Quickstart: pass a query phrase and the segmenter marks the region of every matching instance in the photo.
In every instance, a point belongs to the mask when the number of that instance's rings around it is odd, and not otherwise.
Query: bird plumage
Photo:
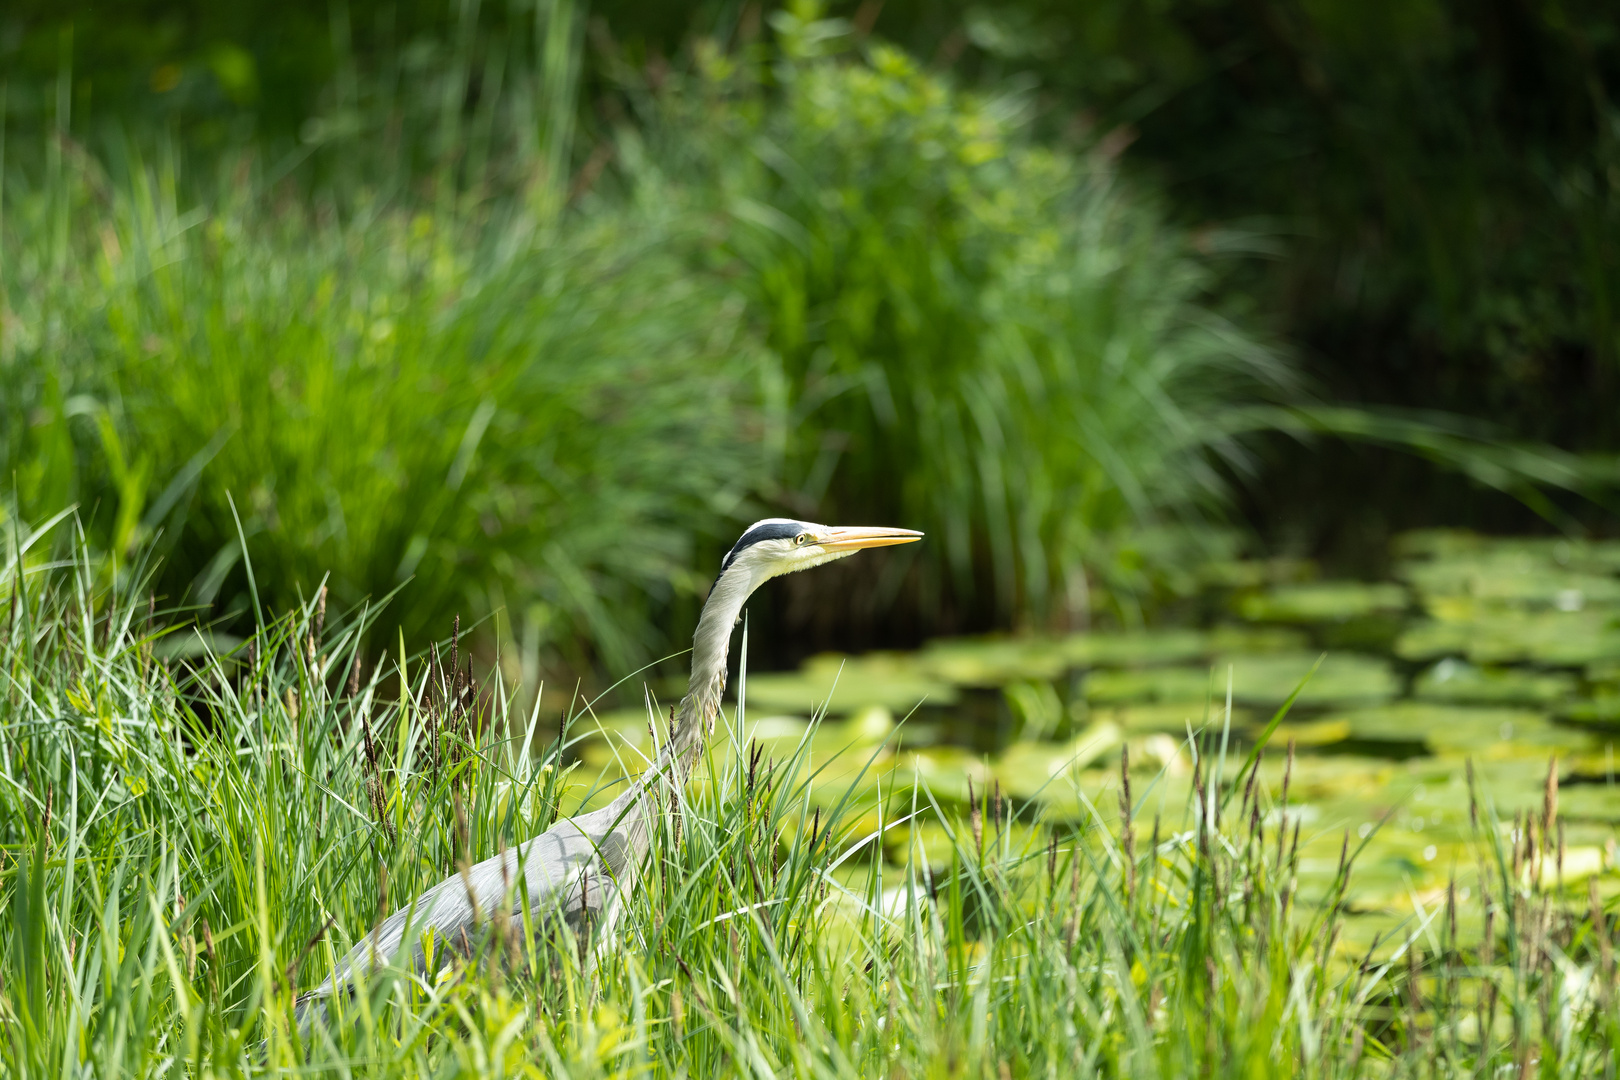
[[[546,831],[441,882],[383,921],[340,960],[329,977],[299,1001],[299,1025],[306,1034],[336,994],[384,963],[422,972],[428,959],[421,940],[425,933],[465,953],[477,947],[477,936],[499,910],[521,918],[544,932],[560,920],[584,941],[604,941],[612,934],[639,878],[652,838],[661,793],[678,796],[717,717],[724,689],[731,632],[749,596],[770,578],[840,558],[866,547],[884,546],[918,540],[922,534],[898,529],[832,528],[790,519],[766,519],[749,527],[728,554],[702,611],[694,636],[689,687],[673,720],[671,732],[649,769],[606,807],[560,821]]]

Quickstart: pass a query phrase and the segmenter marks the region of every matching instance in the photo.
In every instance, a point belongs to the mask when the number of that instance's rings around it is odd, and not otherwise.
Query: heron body
[[[750,594],[771,578],[833,561],[868,547],[890,546],[919,540],[923,534],[909,530],[865,527],[830,527],[789,519],[764,519],[749,527],[727,554],[702,611],[693,640],[691,677],[669,736],[650,768],[606,807],[560,821],[542,833],[437,884],[383,922],[339,961],[330,977],[299,1001],[299,1024],[306,1032],[336,993],[352,986],[357,977],[390,963],[422,972],[428,960],[421,940],[427,935],[468,953],[483,928],[499,910],[521,919],[526,912],[530,926],[554,926],[559,919],[584,941],[605,941],[613,932],[634,889],[649,850],[661,787],[671,795],[679,793],[717,717],[725,684],[730,635]]]

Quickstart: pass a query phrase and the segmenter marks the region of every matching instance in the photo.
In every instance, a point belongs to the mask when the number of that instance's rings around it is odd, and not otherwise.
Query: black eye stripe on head
[[[758,525],[745,532],[723,560],[721,574],[725,572],[740,553],[761,541],[775,539],[792,539],[805,530],[806,526],[800,522],[772,522]]]

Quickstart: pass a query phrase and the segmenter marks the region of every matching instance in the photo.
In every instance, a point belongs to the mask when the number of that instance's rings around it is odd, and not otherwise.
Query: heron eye
[[[800,533],[795,539],[796,546],[802,546],[810,542],[812,538],[809,533]]]

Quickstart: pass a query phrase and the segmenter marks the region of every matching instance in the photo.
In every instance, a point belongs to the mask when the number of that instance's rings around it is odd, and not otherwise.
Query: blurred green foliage
[[[1517,435],[1580,449],[1615,448],[1607,404],[1616,388],[1620,155],[1615,103],[1620,86],[1620,12],[1599,0],[1378,1],[1176,0],[1153,4],[894,0],[871,6],[848,0],[832,10],[981,86],[1038,85],[1041,122],[1051,132],[1120,149],[1127,168],[1163,182],[1177,214],[1194,223],[1258,219],[1283,241],[1278,262],[1258,268],[1249,288],[1317,358],[1316,370],[1339,395],[1492,416]],[[0,19],[0,67],[12,72],[8,109],[14,118],[47,118],[67,99],[81,112],[144,110],[220,134],[244,123],[265,134],[298,132],[352,61],[408,63],[477,26],[484,42],[526,41],[543,0],[504,3],[295,0],[277,4],[129,3],[114,6],[17,0]],[[587,56],[588,97],[610,96],[612,57],[625,56],[661,71],[697,34],[744,40],[760,25],[760,6],[602,1],[591,6],[601,44]],[[71,92],[56,84],[66,65]]]
[[[1320,353],[1335,389],[1369,399],[1446,408],[1505,421],[1519,434],[1583,448],[1615,446],[1606,395],[1570,392],[1615,389],[1620,255],[1620,9],[1591,0],[1461,3],[1446,0],[1315,0],[1304,5],[1267,0],[1174,0],[1160,4],[1020,2],[967,8],[925,0],[886,3],[875,29],[922,48],[951,46],[974,77],[992,80],[1026,72],[1052,96],[1052,123],[1130,141],[1126,159],[1160,176],[1189,220],[1268,216],[1290,237],[1285,258],[1272,266],[1266,295],[1286,310],[1290,331]]]
[[[332,87],[289,163],[251,140],[218,154],[118,125],[82,143],[55,134],[12,155],[1,235],[6,246],[5,459],[25,519],[77,500],[97,541],[119,555],[161,533],[167,593],[240,616],[250,589],[242,541],[261,592],[278,610],[313,592],[328,572],[335,598],[349,604],[415,578],[400,610],[411,637],[463,615],[503,613],[533,675],[548,662],[622,669],[664,645],[654,616],[704,588],[690,545],[703,528],[712,542],[764,506],[829,520],[905,520],[939,536],[914,569],[928,616],[954,606],[982,622],[1049,618],[1147,598],[1175,560],[1144,549],[1168,528],[1181,546],[1200,543],[1225,494],[1209,453],[1239,461],[1227,414],[1288,381],[1282,363],[1202,304],[1207,267],[1146,201],[1128,194],[1106,160],[1047,148],[1034,139],[1020,99],[956,93],[893,48],[848,54],[848,26],[804,15],[778,20],[779,48],[704,53],[691,74],[634,89],[653,122],[620,125],[571,176],[571,107],[579,22],[561,6],[540,19],[528,45],[462,42]],[[469,80],[483,89],[470,110],[456,107]]]
[[[1169,0],[1163,3],[1060,3],[1044,0],[969,5],[935,0],[890,0],[879,12],[874,29],[978,81],[1025,78],[1041,87],[1050,130],[1121,147],[1128,173],[1161,184],[1178,219],[1192,225],[1243,222],[1275,236],[1279,258],[1254,262],[1228,286],[1274,317],[1327,395],[1339,401],[1440,409],[1490,420],[1497,433],[1584,452],[1615,451],[1614,402],[1620,383],[1620,46],[1620,8],[1600,0],[1309,0]],[[1310,454],[1277,454],[1244,510],[1273,537],[1359,566],[1393,531],[1419,524],[1467,524],[1496,530],[1528,528],[1529,516],[1406,457],[1332,445]]]
[[[14,473],[17,511],[33,521],[75,499],[103,548],[123,557],[156,536],[167,595],[241,615],[248,605],[242,539],[266,599],[280,611],[330,577],[334,599],[347,605],[415,579],[397,615],[413,640],[451,618],[505,612],[508,636],[536,658],[541,648],[561,649],[575,665],[597,657],[620,669],[662,643],[648,616],[676,590],[701,591],[703,581],[689,575],[693,521],[711,521],[750,489],[753,457],[744,449],[748,346],[738,303],[719,280],[690,276],[659,221],[628,214],[592,219],[566,235],[539,229],[519,206],[483,219],[396,206],[339,209],[276,199],[247,164],[204,205],[182,203],[172,163],[129,158],[112,174],[85,158],[44,189],[11,188],[6,203],[9,327],[0,361],[6,471]]]
[[[821,59],[850,45],[847,27],[785,12],[775,20],[784,55],[771,67],[753,67],[703,52],[691,87],[667,94],[654,131],[665,133],[651,162],[685,162],[697,193],[731,218],[728,239],[782,371],[779,455],[784,502],[829,520],[906,520],[934,538],[921,552],[933,617],[954,600],[986,621],[1044,617],[1087,606],[1082,567],[1120,597],[1147,590],[1141,547],[1146,531],[1208,519],[1227,491],[1213,461],[1243,467],[1242,449],[1225,436],[1233,407],[1289,388],[1287,365],[1205,304],[1210,269],[1147,200],[1132,194],[1104,158],[1063,152],[1032,140],[1025,96],[957,94],[898,50],[875,45],[866,64]]]
[[[1584,484],[1581,462],[1537,457],[1425,421],[1273,407],[1300,398],[1294,368],[1265,344],[1241,287],[1257,287],[1254,230],[1174,227],[1167,217],[1222,205],[1175,183],[1164,203],[1147,194],[1121,151],[1171,105],[1129,113],[1115,96],[1193,61],[1160,22],[1185,14],[1089,15],[1085,35],[1032,8],[964,15],[979,90],[960,89],[898,50],[808,3],[772,13],[711,11],[679,66],[658,60],[659,30],[628,41],[569,3],[289,9],[276,38],[252,38],[249,14],[94,12],[65,29],[56,12],[12,14],[0,207],[4,308],[0,332],[0,445],[19,514],[34,520],[77,501],[98,545],[121,554],[160,534],[166,591],[239,616],[249,594],[241,538],[272,606],[310,595],[327,572],[338,598],[378,597],[413,576],[405,630],[501,612],[531,674],[547,664],[624,666],[668,644],[654,628],[666,607],[702,596],[701,552],[754,512],[918,524],[936,538],[925,549],[886,561],[861,614],[904,601],[925,623],[960,627],[1138,617],[1141,603],[1180,589],[1187,566],[1230,542],[1221,525],[1259,433],[1337,434],[1417,448],[1503,490]],[[1165,60],[1067,83],[1049,43],[1116,40]],[[1045,84],[1116,109],[1079,114],[1014,71],[1045,71]]]

